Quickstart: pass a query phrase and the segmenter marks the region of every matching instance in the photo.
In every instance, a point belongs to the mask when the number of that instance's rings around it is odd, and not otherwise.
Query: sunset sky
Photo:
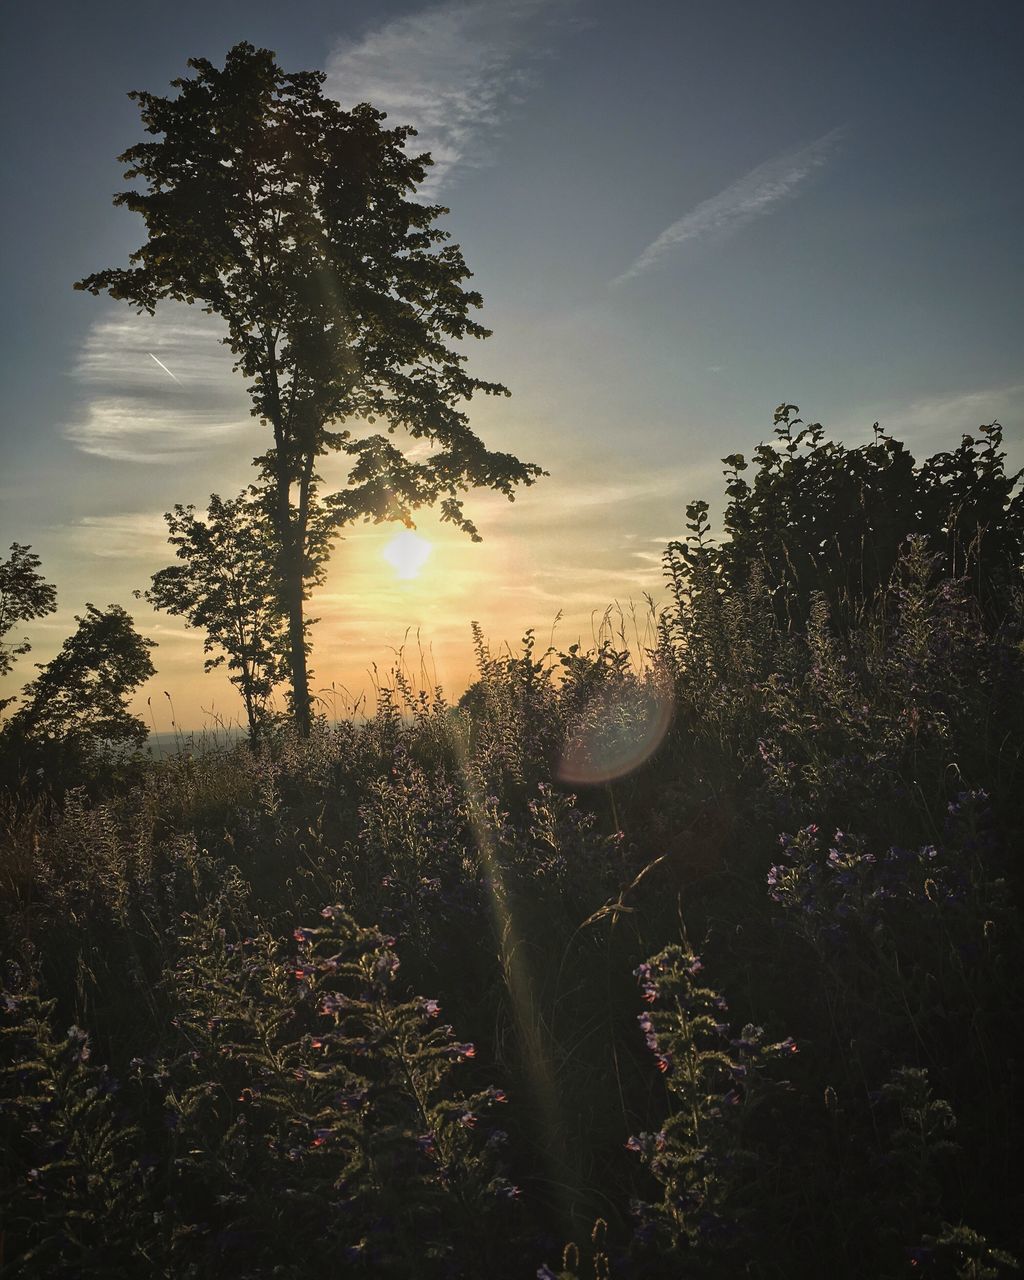
[[[203,506],[212,491],[231,497],[252,479],[251,458],[268,446],[214,323],[197,309],[169,305],[140,320],[127,306],[71,291],[76,278],[124,262],[145,237],[141,219],[110,204],[124,184],[115,156],[143,136],[130,88],[164,93],[192,55],[220,62],[240,39],[275,50],[285,70],[324,69],[329,93],[347,106],[365,100],[421,130],[416,146],[436,156],[426,194],[452,207],[445,224],[464,251],[494,337],[469,349],[471,372],[509,385],[511,400],[473,402],[472,423],[487,444],[543,465],[551,474],[512,503],[480,491],[466,500],[485,541],[477,546],[424,513],[418,530],[432,548],[415,577],[383,554],[396,528],[355,526],[336,547],[326,587],[313,601],[315,686],[370,690],[372,663],[385,670],[405,635],[431,651],[434,671],[453,695],[471,679],[470,620],[478,620],[496,648],[534,626],[544,646],[560,613],[556,642],[590,641],[595,614],[661,592],[660,555],[694,496],[720,504],[720,457],[769,437],[774,406],[789,399],[851,445],[866,439],[876,418],[921,455],[958,443],[960,432],[999,418],[1012,461],[1024,464],[1024,248],[1024,10],[1018,2],[746,0],[476,0],[430,4],[352,2],[62,0],[50,5],[13,4],[5,13],[3,261],[3,451],[0,457],[0,556],[12,541],[31,544],[59,591],[59,613],[24,628],[35,646],[0,693],[16,690],[69,634],[87,602],[124,604],[154,641],[158,675],[143,692],[167,729],[166,689],[185,727],[241,711],[223,676],[203,676],[201,637],[131,598],[170,557],[161,514],[177,502]]]

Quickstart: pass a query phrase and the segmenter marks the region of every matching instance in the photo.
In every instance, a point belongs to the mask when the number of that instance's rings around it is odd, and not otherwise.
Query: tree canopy
[[[85,616],[76,616],[77,629],[48,664],[40,664],[41,674],[24,688],[22,703],[6,727],[13,740],[31,738],[38,743],[54,742],[73,750],[86,751],[107,746],[140,746],[149,733],[144,722],[128,710],[128,701],[137,688],[155,673],[149,652],[156,642],[139,636],[130,615],[120,606],[110,605],[105,611],[87,603]]]
[[[308,729],[310,708],[303,606],[323,529],[312,517],[319,497],[318,458],[339,451],[351,462],[347,486],[322,497],[322,512],[332,529],[358,518],[411,521],[415,509],[437,503],[442,517],[478,538],[460,497],[470,486],[488,486],[507,494],[542,475],[539,467],[484,447],[462,406],[476,394],[508,395],[506,387],[470,376],[460,342],[490,333],[471,317],[482,297],[463,286],[470,274],[460,250],[435,223],[447,210],[412,198],[431,158],[406,153],[410,127],[384,128],[384,115],[365,102],[348,112],[322,94],[322,72],[285,73],[269,51],[241,42],[228,52],[223,69],[204,59],[189,60],[195,75],[174,80],[175,98],[134,91],[145,130],[155,138],[124,151],[125,177],[142,185],[115,195],[115,203],[142,215],[150,236],[125,267],[96,272],[75,287],[121,299],[151,314],[164,299],[199,304],[224,319],[236,369],[248,379],[253,415],[272,429],[272,446],[256,460],[271,501],[278,573],[288,614],[288,654],[294,707],[301,728]],[[407,455],[391,438],[399,429],[432,448]]]

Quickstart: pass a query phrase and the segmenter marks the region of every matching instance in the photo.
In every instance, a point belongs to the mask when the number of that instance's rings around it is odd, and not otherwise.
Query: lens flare
[[[559,780],[572,785],[595,785],[609,782],[633,772],[651,756],[663,740],[672,720],[673,702],[670,693],[650,683],[643,685],[627,683],[610,685],[597,691],[588,701],[569,730],[557,772]]]

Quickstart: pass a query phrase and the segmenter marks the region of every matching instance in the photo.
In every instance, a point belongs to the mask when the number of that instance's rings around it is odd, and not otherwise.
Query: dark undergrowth
[[[640,659],[609,640],[593,650],[493,656],[477,635],[479,680],[457,706],[397,675],[369,723],[319,724],[305,742],[280,726],[259,745],[180,753],[62,790],[54,777],[8,790],[1,819],[0,1178],[3,1277],[409,1276],[440,1277],[998,1277],[1012,1272],[1021,1247],[1022,829],[1024,822],[1024,612],[1020,587],[1020,506],[991,428],[928,476],[882,435],[860,452],[826,444],[785,412],[753,486],[731,464],[726,543],[711,541],[702,504],[690,507],[690,537],[666,553],[672,599]],[[869,540],[843,542],[846,484],[858,484]]]

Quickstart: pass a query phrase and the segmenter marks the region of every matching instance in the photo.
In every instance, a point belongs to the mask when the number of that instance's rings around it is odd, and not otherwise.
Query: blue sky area
[[[3,205],[3,466],[0,472],[0,540],[32,543],[60,594],[61,613],[34,628],[35,659],[50,657],[87,601],[125,604],[159,645],[153,691],[172,691],[184,722],[236,713],[227,684],[201,674],[201,640],[130,598],[168,558],[160,514],[174,504],[240,490],[265,443],[211,322],[181,306],[140,320],[126,307],[71,291],[75,278],[124,261],[144,238],[140,220],[110,204],[123,182],[115,156],[142,136],[129,88],[165,93],[191,55],[217,61],[240,39],[274,49],[285,70],[320,68],[344,106],[366,99],[422,131],[418,144],[436,156],[428,194],[451,206],[446,224],[464,250],[495,336],[471,350],[473,373],[507,383],[513,398],[474,406],[473,423],[488,443],[544,465],[552,474],[512,506],[484,494],[468,502],[486,540],[475,548],[425,516],[420,529],[433,551],[416,580],[398,579],[381,553],[392,531],[359,528],[339,546],[315,611],[317,677],[358,691],[411,627],[454,693],[469,680],[469,620],[478,618],[497,644],[534,625],[545,639],[559,609],[561,641],[590,638],[594,611],[660,590],[660,549],[680,531],[687,500],[721,495],[719,457],[766,438],[775,404],[789,399],[850,444],[866,439],[876,418],[923,455],[998,417],[1013,459],[1023,461],[1022,233],[1024,209],[1024,7],[1014,2],[781,3],[525,0],[414,5],[393,3],[65,3],[14,6],[6,13],[2,116],[8,192]]]

